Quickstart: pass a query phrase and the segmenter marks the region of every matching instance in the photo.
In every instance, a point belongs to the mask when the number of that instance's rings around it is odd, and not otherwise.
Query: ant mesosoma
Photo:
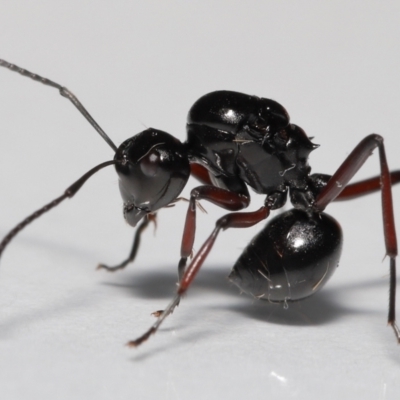
[[[220,231],[230,228],[246,228],[266,219],[271,211],[283,207],[288,195],[294,208],[273,218],[249,244],[234,266],[229,277],[242,291],[271,302],[285,303],[306,298],[320,289],[335,271],[339,261],[342,244],[341,225],[323,211],[331,201],[346,200],[381,189],[386,254],[390,259],[390,288],[388,322],[393,328],[397,339],[400,343],[400,331],[395,322],[396,267],[397,245],[393,211],[391,184],[400,182],[400,171],[389,173],[382,137],[376,134],[369,135],[359,143],[333,175],[311,174],[307,156],[318,146],[313,144],[301,128],[289,122],[289,115],[283,106],[272,100],[230,91],[216,91],[201,97],[190,109],[187,122],[187,141],[183,143],[166,132],[152,128],[147,129],[128,139],[117,147],[90,115],[76,97],[65,87],[0,59],[0,65],[59,90],[60,94],[69,99],[114,151],[114,159],[97,165],[66,189],[64,193],[26,218],[6,235],[0,245],[0,256],[8,244],[25,226],[66,199],[74,196],[91,176],[106,166],[114,165],[119,177],[119,186],[123,201],[123,216],[133,228],[138,224],[129,258],[115,266],[102,265],[98,267],[112,272],[123,268],[135,258],[142,232],[155,217],[158,210],[172,205],[177,201],[191,174],[203,183],[191,191],[183,233],[180,261],[178,267],[179,282],[176,295],[166,309],[155,313],[157,320],[146,333],[135,340],[128,342],[128,346],[137,346],[154,334],[164,320],[174,309],[191,284],[211,249]],[[216,221],[216,227],[187,267],[186,262],[192,251],[196,227],[196,210],[199,200],[206,200],[231,212]],[[381,176],[347,185],[375,148],[379,151]],[[255,212],[235,212],[249,206],[250,198],[247,185],[257,193],[266,195],[264,205]]]

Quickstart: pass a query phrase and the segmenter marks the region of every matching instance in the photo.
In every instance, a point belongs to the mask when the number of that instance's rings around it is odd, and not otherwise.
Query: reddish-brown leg
[[[396,281],[396,264],[395,259],[397,255],[397,242],[393,211],[393,206],[391,186],[391,175],[388,168],[382,136],[373,134],[368,136],[359,143],[338,169],[318,196],[313,207],[318,211],[323,211],[328,204],[333,201],[344,191],[347,184],[364,163],[374,149],[378,147],[380,163],[380,185],[382,197],[382,208],[386,253],[390,259],[390,282],[389,303],[388,322],[393,328],[397,339],[400,344],[400,331],[396,324],[395,317]],[[367,192],[367,185],[376,185],[374,179],[368,183],[356,184],[356,193]],[[392,174],[396,177],[398,172]]]
[[[151,335],[155,333],[166,317],[174,311],[174,309],[179,303],[182,296],[188,289],[212,248],[218,235],[221,230],[225,230],[229,228],[244,228],[252,226],[265,219],[269,216],[270,209],[264,206],[257,211],[245,213],[231,213],[224,216],[217,221],[215,229],[213,231],[194,258],[184,273],[180,282],[176,295],[166,309],[158,316],[157,320],[148,331],[138,338],[127,343],[128,346],[135,347],[147,340]]]
[[[372,178],[357,182],[356,183],[347,185],[334,201],[342,201],[354,199],[377,191],[381,189],[381,176],[377,176]],[[391,184],[392,186],[400,182],[400,171],[391,171],[390,174]]]
[[[179,280],[181,280],[186,266],[187,258],[191,255],[195,238],[196,224],[196,203],[200,200],[206,200],[222,208],[232,211],[237,211],[247,207],[250,201],[248,194],[240,194],[224,189],[209,185],[195,187],[191,192],[188,209],[186,217],[181,246],[181,258],[179,262],[178,269]]]

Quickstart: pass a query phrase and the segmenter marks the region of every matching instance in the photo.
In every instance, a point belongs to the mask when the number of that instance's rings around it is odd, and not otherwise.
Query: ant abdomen
[[[282,302],[300,300],[313,294],[321,288],[333,274],[338,265],[342,247],[342,231],[338,222],[333,218],[325,213],[309,215],[304,210],[292,209],[273,218],[258,235],[253,238],[235,264],[229,278],[234,283],[243,291],[255,297],[264,299],[274,302]]]

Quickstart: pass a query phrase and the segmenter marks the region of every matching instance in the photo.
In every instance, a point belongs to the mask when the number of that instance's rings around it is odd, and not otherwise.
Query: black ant
[[[166,309],[155,313],[157,320],[147,332],[135,340],[128,342],[128,346],[137,346],[150,337],[179,303],[211,250],[220,231],[230,228],[246,228],[266,219],[271,211],[282,207],[289,196],[294,208],[279,215],[270,221],[246,248],[234,266],[229,278],[243,291],[271,302],[285,303],[303,299],[317,292],[329,279],[338,265],[342,246],[342,236],[340,224],[322,211],[334,200],[346,200],[381,189],[386,254],[390,259],[390,289],[388,322],[393,328],[397,339],[400,343],[400,331],[395,322],[396,269],[397,243],[393,212],[391,185],[400,181],[400,171],[389,173],[382,136],[371,134],[361,141],[332,176],[317,174],[310,175],[308,155],[319,146],[313,144],[301,128],[289,122],[289,115],[283,106],[272,100],[230,91],[216,91],[201,97],[190,109],[187,121],[187,141],[183,143],[166,132],[152,128],[147,129],[128,139],[117,147],[90,115],[76,97],[65,87],[0,59],[0,65],[59,90],[60,94],[70,100],[115,152],[114,159],[96,166],[67,188],[63,194],[26,218],[6,235],[0,245],[0,255],[11,240],[28,224],[66,199],[72,197],[93,174],[107,166],[114,165],[119,177],[119,187],[124,202],[123,211],[126,221],[133,227],[138,225],[129,257],[118,265],[108,266],[102,264],[98,267],[112,272],[123,268],[135,258],[142,232],[155,217],[158,210],[172,205],[177,201],[191,174],[203,183],[191,191],[181,246],[181,257],[178,267],[179,282],[176,295]],[[206,200],[231,212],[216,221],[216,227],[187,267],[186,262],[192,251],[196,227],[196,210],[199,200]],[[347,185],[375,148],[379,148],[380,176]],[[257,193],[266,195],[264,205],[255,212],[237,212],[250,204],[248,185]]]

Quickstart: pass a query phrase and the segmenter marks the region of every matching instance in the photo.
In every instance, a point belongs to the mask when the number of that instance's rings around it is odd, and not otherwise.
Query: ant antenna
[[[40,82],[45,85],[53,87],[59,90],[59,93],[64,97],[70,100],[73,104],[85,118],[115,152],[117,151],[117,147],[103,130],[83,106],[76,96],[66,88],[57,83],[26,70],[8,62],[4,60],[0,59],[0,66],[10,69],[12,71],[17,72],[24,76]]]
[[[3,239],[0,243],[0,257],[7,246],[12,239],[23,229],[32,222],[43,214],[47,212],[58,205],[63,201],[68,198],[72,198],[86,182],[89,178],[97,172],[105,167],[112,165],[120,164],[122,162],[115,160],[104,162],[96,166],[87,172],[80,178],[66,189],[62,195],[56,198],[50,202],[27,217],[12,229]]]

